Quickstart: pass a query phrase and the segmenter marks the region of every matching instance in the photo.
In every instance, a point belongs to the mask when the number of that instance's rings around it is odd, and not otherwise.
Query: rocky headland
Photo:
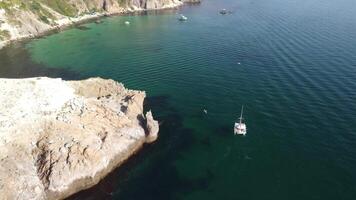
[[[200,2],[200,0],[84,0],[34,0],[30,1],[26,0],[0,0],[0,48],[8,44],[12,41],[27,38],[35,37],[46,33],[50,31],[55,30],[86,20],[100,17],[106,15],[111,15],[129,12],[149,10],[173,8],[180,6],[184,3],[189,2]]]
[[[99,182],[102,178],[136,152],[145,144],[156,140],[158,133],[158,122],[153,119],[151,111],[144,114],[143,107],[146,92],[125,89],[123,85],[114,81],[95,78],[79,81],[64,81],[60,79],[42,78],[31,78],[27,79],[0,79],[0,199],[62,199],[74,193],[92,186]]]

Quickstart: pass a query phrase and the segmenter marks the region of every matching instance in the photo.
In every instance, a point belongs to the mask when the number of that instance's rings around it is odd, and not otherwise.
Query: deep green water
[[[71,199],[118,199],[122,200],[145,199],[282,199],[334,199],[356,199],[356,5],[354,0],[205,0],[201,5],[184,7],[179,10],[175,10],[131,16],[106,17],[101,24],[90,23],[63,32],[25,43],[15,44],[0,51],[0,77],[23,77],[43,75],[75,79],[97,76],[114,79],[124,83],[129,88],[146,90],[149,96],[146,107],[151,108],[161,123],[160,139],[154,144],[150,145],[94,188],[77,195]],[[248,133],[245,137],[233,136],[233,122],[238,116],[242,104],[244,104]],[[178,22],[176,12],[184,13],[189,19],[186,23]],[[220,8],[228,8],[234,13],[224,16],[217,14]],[[123,25],[126,20],[131,22],[130,26]],[[204,108],[208,110],[207,116],[202,113]]]

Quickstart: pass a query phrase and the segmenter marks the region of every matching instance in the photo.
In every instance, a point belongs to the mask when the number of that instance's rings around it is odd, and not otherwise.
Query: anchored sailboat
[[[243,122],[243,107],[242,105],[241,114],[239,120],[239,122],[235,122],[234,129],[234,134],[237,135],[245,135],[247,132],[246,124],[244,123]]]

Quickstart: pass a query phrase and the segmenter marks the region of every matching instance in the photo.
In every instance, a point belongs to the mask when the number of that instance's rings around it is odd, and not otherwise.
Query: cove
[[[79,79],[98,76],[123,82],[127,88],[146,90],[149,97],[147,104],[157,116],[161,124],[160,135],[157,142],[149,146],[91,190],[76,194],[72,199],[294,199],[353,199],[356,195],[356,148],[356,81],[356,36],[355,5],[352,0],[330,1],[308,0],[273,0],[269,1],[247,0],[206,0],[200,5],[186,6],[178,10],[104,18],[100,24],[92,23],[24,43],[15,44],[0,51],[1,77],[47,76]],[[245,137],[233,136],[233,123],[237,119],[242,103],[245,107],[245,115],[248,131]],[[182,13],[189,18],[187,22],[178,22],[176,13]],[[220,8],[227,8],[233,12],[223,16],[218,13]],[[203,114],[203,109],[208,109],[208,114]],[[130,26],[125,25],[124,21],[130,21]]]

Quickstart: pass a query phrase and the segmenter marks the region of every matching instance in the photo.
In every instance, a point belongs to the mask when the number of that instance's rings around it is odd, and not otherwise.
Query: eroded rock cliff
[[[133,154],[145,143],[154,141],[157,137],[158,131],[158,122],[153,120],[152,113],[143,114],[143,103],[145,96],[145,92],[125,89],[123,85],[114,81],[96,78],[80,81],[64,81],[60,79],[40,78],[32,78],[28,79],[0,79],[0,199],[61,199],[95,184],[107,174]]]
[[[59,28],[63,26],[87,19],[109,14],[113,14],[134,11],[158,9],[171,8],[182,5],[182,0],[34,0],[30,1],[26,0],[0,0],[0,47],[5,45],[9,41],[29,37],[37,36],[47,31]]]

